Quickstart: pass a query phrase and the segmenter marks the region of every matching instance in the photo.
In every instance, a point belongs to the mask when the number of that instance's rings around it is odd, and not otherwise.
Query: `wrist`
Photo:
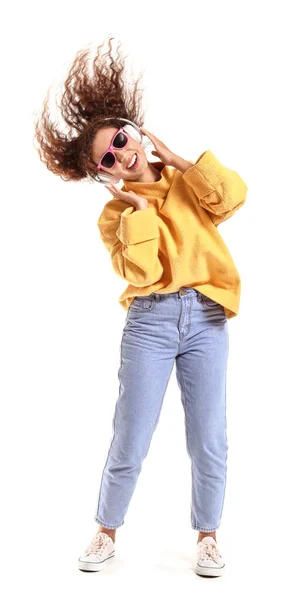
[[[145,202],[139,202],[136,206],[136,210],[140,210],[147,209],[148,207],[148,201],[145,200]]]
[[[172,166],[177,169],[183,173],[188,169],[193,166],[194,166],[193,163],[190,162],[185,160],[179,156],[175,154],[172,160]]]

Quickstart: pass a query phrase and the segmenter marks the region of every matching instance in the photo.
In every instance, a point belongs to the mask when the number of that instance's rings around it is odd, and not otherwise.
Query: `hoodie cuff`
[[[225,177],[225,168],[209,149],[196,160],[196,163],[185,171],[182,176],[184,181],[191,186],[199,199],[209,194],[223,182]]]
[[[124,245],[131,245],[150,240],[155,238],[159,238],[159,232],[158,225],[154,208],[150,207],[140,210],[135,210],[134,206],[130,206],[124,210],[121,216],[119,227],[116,232],[117,236]]]

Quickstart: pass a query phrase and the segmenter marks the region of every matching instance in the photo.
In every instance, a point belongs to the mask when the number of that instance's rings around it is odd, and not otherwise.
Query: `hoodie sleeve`
[[[216,226],[230,217],[245,203],[248,187],[238,173],[222,165],[209,149],[197,159],[196,163],[185,171],[182,176],[184,182],[193,190],[197,197],[200,206],[206,210],[212,221]]]
[[[153,207],[139,210],[119,199],[113,199],[106,204],[97,222],[100,233],[100,237],[109,253],[114,271],[123,279],[134,286],[141,287],[150,285],[159,280],[163,272],[163,267],[158,257],[159,241],[159,232],[157,215]]]

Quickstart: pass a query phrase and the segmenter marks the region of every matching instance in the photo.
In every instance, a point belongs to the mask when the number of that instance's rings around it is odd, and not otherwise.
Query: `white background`
[[[297,85],[299,70],[299,22],[296,18],[297,2],[154,2],[52,2],[15,4],[2,15],[1,170],[1,326],[2,468],[1,517],[2,585],[8,584],[5,598],[28,593],[32,599],[119,597],[120,592],[134,598],[162,596],[250,598],[266,593],[297,592],[299,516],[299,296],[299,95]],[[67,183],[47,170],[40,161],[33,144],[34,113],[39,111],[49,86],[61,84],[78,50],[96,46],[111,35],[119,40],[136,75],[143,69],[145,127],[186,160],[192,161],[209,148],[223,164],[239,172],[249,187],[246,203],[232,218],[218,227],[233,257],[243,282],[239,316],[229,320],[230,352],[228,371],[228,434],[229,446],[227,488],[218,542],[228,570],[222,579],[203,579],[194,574],[197,533],[190,526],[191,465],[185,447],[183,411],[174,368],[162,412],[123,526],[117,531],[115,560],[103,572],[91,575],[77,571],[77,560],[98,528],[94,518],[101,476],[112,434],[112,420],[118,393],[119,347],[126,314],[117,301],[127,283],[113,272],[108,254],[99,237],[97,218],[111,195],[101,184]]]

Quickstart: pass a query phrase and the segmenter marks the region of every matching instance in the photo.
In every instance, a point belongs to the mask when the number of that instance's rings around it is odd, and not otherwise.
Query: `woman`
[[[98,571],[115,555],[115,530],[122,525],[158,420],[168,383],[174,364],[185,415],[186,444],[192,467],[191,527],[198,531],[196,573],[205,576],[223,575],[225,564],[217,545],[216,534],[220,524],[225,492],[227,452],[226,415],[226,376],[229,344],[227,320],[239,314],[240,279],[230,254],[217,228],[219,224],[233,215],[245,202],[247,186],[236,172],[222,165],[209,149],[193,163],[175,154],[160,140],[144,128],[137,91],[138,79],[130,93],[126,91],[122,77],[124,62],[120,56],[113,58],[110,38],[109,52],[101,57],[99,45],[93,64],[93,73],[89,76],[87,65],[88,51],[79,51],[69,72],[60,104],[61,114],[70,129],[64,134],[51,122],[48,97],[44,102],[42,116],[36,124],[35,133],[40,158],[52,172],[66,180],[95,180],[105,184],[114,197],[105,204],[97,223],[102,241],[110,254],[113,269],[128,284],[118,301],[127,312],[121,343],[121,359],[118,374],[120,386],[113,422],[113,435],[102,476],[95,517],[99,528],[77,564],[81,570]],[[145,149],[149,140],[155,147],[153,153],[159,160],[151,163],[147,159]],[[124,183],[121,190],[114,185],[121,179]],[[197,128],[190,124],[191,135],[197,134]]]

